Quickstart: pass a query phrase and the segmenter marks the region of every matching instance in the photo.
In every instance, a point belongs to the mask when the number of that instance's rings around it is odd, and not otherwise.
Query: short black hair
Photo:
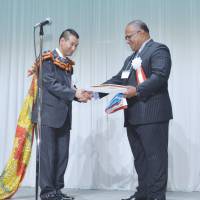
[[[67,29],[63,31],[60,36],[59,41],[60,43],[61,38],[64,38],[66,41],[68,39],[70,35],[72,35],[76,37],[78,40],[79,38],[79,36],[77,32],[73,29]]]
[[[128,25],[134,25],[138,26],[141,30],[143,30],[147,33],[149,33],[149,29],[147,25],[147,24],[140,20],[134,20],[130,22],[129,21]]]

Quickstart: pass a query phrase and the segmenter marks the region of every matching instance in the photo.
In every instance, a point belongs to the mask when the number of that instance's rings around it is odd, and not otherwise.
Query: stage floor
[[[75,200],[121,200],[122,197],[128,197],[133,193],[132,191],[106,190],[91,190],[73,189],[64,189],[63,191],[67,193],[68,194],[73,195],[75,198]],[[167,192],[167,200],[200,200],[200,192],[187,192],[189,193],[183,192]],[[19,190],[12,198],[12,199],[21,200],[33,200],[35,199],[34,194],[34,188],[24,187],[23,187],[19,189]]]

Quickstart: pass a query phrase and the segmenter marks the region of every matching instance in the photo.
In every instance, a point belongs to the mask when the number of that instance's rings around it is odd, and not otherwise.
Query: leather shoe
[[[166,197],[160,197],[156,198],[158,197],[154,198],[150,197],[152,198],[148,198],[147,200],[166,200]]]
[[[60,196],[56,194],[58,193],[54,192],[52,192],[45,194],[41,195],[41,200],[62,200],[64,199]]]
[[[147,198],[145,197],[140,197],[140,198],[135,196],[135,195],[136,194],[132,195],[128,198],[124,198],[120,200],[147,200]]]
[[[61,192],[61,190],[57,190],[56,192],[57,196],[63,197],[62,198],[62,200],[74,200],[75,198],[71,196],[68,196],[68,195]]]
[[[161,199],[153,198],[151,198],[149,199],[147,200],[159,200]]]

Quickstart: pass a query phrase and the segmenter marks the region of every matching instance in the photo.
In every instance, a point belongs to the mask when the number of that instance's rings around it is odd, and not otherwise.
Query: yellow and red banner
[[[12,197],[18,189],[24,177],[30,158],[33,140],[34,134],[34,125],[31,120],[31,115],[33,106],[36,99],[37,91],[37,80],[35,76],[34,76],[31,83],[28,93],[25,99],[18,119],[14,142],[12,152],[8,161],[1,175],[0,176],[0,199],[6,199]]]

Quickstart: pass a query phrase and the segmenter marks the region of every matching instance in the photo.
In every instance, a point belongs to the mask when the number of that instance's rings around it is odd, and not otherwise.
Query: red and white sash
[[[147,79],[144,71],[142,65],[142,61],[140,57],[137,57],[133,59],[132,62],[133,69],[137,70],[136,71],[136,78],[137,84],[141,84],[143,82]]]

